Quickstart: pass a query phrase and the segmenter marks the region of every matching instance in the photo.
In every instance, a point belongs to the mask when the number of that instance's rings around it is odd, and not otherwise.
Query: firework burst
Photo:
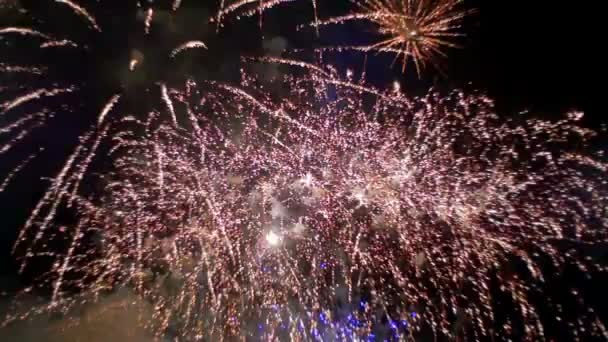
[[[7,16],[13,26],[0,27],[0,42],[4,47],[0,70],[3,76],[0,97],[0,116],[3,125],[0,130],[0,156],[9,154],[25,141],[32,141],[35,132],[51,125],[71,126],[73,120],[66,119],[61,113],[78,111],[86,113],[77,125],[90,128],[65,134],[73,137],[76,144],[82,142],[76,138],[90,137],[118,108],[126,106],[133,112],[146,111],[145,105],[129,96],[137,92],[137,99],[144,93],[151,93],[166,104],[171,116],[171,105],[164,93],[169,78],[175,79],[177,72],[168,76],[152,66],[152,62],[174,68],[196,49],[207,50],[206,40],[212,35],[207,27],[213,27],[212,21],[228,15],[248,16],[259,14],[285,1],[222,1],[217,6],[207,5],[201,12],[218,10],[218,15],[208,15],[194,32],[178,32],[174,24],[179,18],[182,1],[126,1],[111,8],[116,14],[106,16],[107,6],[91,1],[56,0],[42,3],[18,2],[6,3]],[[166,41],[152,49],[144,49],[145,42],[154,36],[155,30],[162,31]],[[20,160],[27,160],[31,157],[41,155],[35,142],[31,144],[34,150]],[[78,26],[78,31],[58,22],[57,18],[66,18],[70,25]],[[196,71],[184,69],[179,75],[189,75]],[[93,100],[82,100],[91,96]]]
[[[352,21],[364,21],[373,23],[377,34],[384,37],[380,42],[362,46],[349,46],[328,48],[323,50],[354,50],[366,52],[382,52],[395,54],[394,64],[400,58],[403,73],[410,61],[414,63],[416,71],[419,76],[423,68],[429,63],[439,69],[439,59],[447,56],[444,50],[458,46],[453,39],[462,35],[459,30],[462,21],[471,11],[462,8],[461,0],[366,0],[357,3],[359,10],[352,14],[313,23],[314,27],[333,24],[341,24]]]
[[[22,271],[35,259],[50,263],[49,272],[24,294],[41,287],[50,290],[50,302],[25,312],[9,313],[6,323],[38,313],[71,314],[69,309],[101,299],[109,292],[126,287],[133,290],[155,309],[144,326],[160,337],[200,340],[262,339],[267,340],[336,340],[444,338],[485,339],[504,336],[534,340],[557,334],[550,326],[564,323],[571,337],[608,335],[592,302],[573,284],[557,295],[549,286],[560,281],[566,268],[588,279],[607,271],[602,263],[584,253],[584,249],[608,241],[606,166],[602,153],[592,153],[587,145],[596,132],[579,127],[580,113],[572,113],[559,122],[504,120],[495,115],[492,101],[483,95],[455,91],[445,96],[432,92],[420,99],[372,88],[349,74],[345,80],[329,67],[267,56],[254,62],[280,64],[305,69],[299,78],[286,76],[269,85],[246,72],[238,85],[209,80],[190,80],[180,88],[159,77],[152,80],[158,97],[145,111],[128,114],[120,104],[128,95],[121,91],[106,94],[94,117],[22,229],[14,250],[23,250]],[[371,20],[388,39],[358,50],[392,52],[406,64],[411,58],[418,71],[448,47],[463,14],[455,1],[369,1],[362,4],[360,13],[316,23],[315,27],[352,20]],[[2,94],[8,98],[0,106],[0,116],[12,118],[0,133],[11,136],[0,152],[9,151],[30,132],[50,120],[55,110],[45,107],[14,119],[14,114],[30,105],[77,93],[87,86],[84,82],[64,84],[49,77],[54,65],[1,63],[2,73],[37,78],[47,85],[28,90],[30,82]],[[85,42],[39,28],[18,26],[0,29],[0,34],[34,41],[37,49],[90,50]],[[287,1],[221,1],[215,20],[220,28],[228,15],[250,16]],[[72,12],[93,35],[101,35],[107,27],[91,8],[66,0],[53,3]],[[207,49],[206,41],[193,37],[181,40],[165,51],[169,62],[194,49]],[[157,8],[144,1],[137,6],[144,36],[153,33]],[[132,50],[122,67],[135,73],[144,62],[143,53]],[[0,190],[41,152],[37,151],[23,159],[0,185]],[[98,184],[97,191],[84,190],[80,184]],[[172,12],[179,9],[181,0],[170,3]]]
[[[600,263],[584,257],[562,243],[585,245],[607,241],[605,166],[600,155],[584,154],[567,146],[584,146],[595,132],[578,127],[579,112],[554,123],[536,120],[519,123],[498,119],[490,99],[457,91],[445,97],[433,92],[421,98],[409,98],[397,92],[382,92],[338,77],[334,72],[298,62],[273,60],[303,67],[313,73],[307,78],[285,78],[279,94],[266,93],[255,78],[245,76],[239,88],[215,82],[189,83],[182,89],[166,88],[166,97],[186,120],[164,124],[159,111],[152,111],[144,121],[128,116],[107,127],[109,154],[98,157],[114,159],[114,171],[96,179],[105,186],[95,199],[59,189],[57,208],[71,203],[78,208],[80,220],[72,229],[56,231],[51,224],[41,234],[45,241],[64,240],[67,249],[52,256],[57,260],[47,281],[54,294],[49,310],[96,298],[110,288],[133,287],[156,307],[148,326],[159,334],[195,340],[245,338],[307,340],[323,339],[348,340],[397,338],[412,339],[426,335],[483,339],[495,335],[543,338],[548,322],[561,321],[571,326],[574,333],[607,334],[591,303],[574,288],[566,295],[585,309],[582,317],[563,311],[564,297],[553,296],[547,287],[563,267],[573,267],[587,277],[605,271]],[[95,296],[74,297],[66,290],[76,288]],[[497,315],[506,305],[514,310],[505,318]],[[519,323],[525,328],[522,336],[512,331]],[[497,307],[496,299],[507,296],[511,300]],[[553,317],[540,317],[548,305]],[[36,245],[29,252],[37,256]]]

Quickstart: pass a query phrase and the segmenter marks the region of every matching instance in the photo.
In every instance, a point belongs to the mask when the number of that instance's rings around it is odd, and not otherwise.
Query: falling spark
[[[149,34],[150,30],[150,26],[152,22],[154,13],[153,8],[149,7],[147,11],[145,20],[144,27],[145,34]]]
[[[129,65],[129,69],[130,71],[134,71],[136,67],[139,63],[139,61],[137,59],[133,58],[132,60],[131,58]]]
[[[9,65],[2,63],[0,63],[0,72],[5,73],[29,73],[37,75],[41,75],[45,73],[47,68],[33,67],[14,65]]]
[[[90,15],[88,11],[82,7],[69,0],[55,0],[55,2],[67,5],[69,7],[76,13],[80,16],[86,19],[89,23],[96,31],[101,32],[101,28],[98,25],[95,19],[92,15]]]
[[[37,152],[32,154],[28,157],[8,174],[0,185],[0,193],[4,191],[13,178],[36,157],[39,153],[40,152]]]
[[[173,49],[170,55],[171,58],[175,58],[178,54],[188,49],[201,48],[207,49],[207,47],[202,41],[198,41],[194,40],[193,41],[189,41],[184,43]]]
[[[47,35],[38,31],[29,28],[17,27],[6,27],[8,28],[4,28],[0,29],[0,34],[14,33],[22,35],[31,36],[35,36],[40,37],[46,39],[52,39]]]
[[[62,40],[54,40],[46,42],[40,45],[41,48],[58,47],[67,47],[78,48],[78,45],[72,41],[64,39]]]
[[[181,5],[182,0],[174,0],[172,7],[172,9],[173,11],[177,11]]]
[[[168,90],[166,85],[165,84],[161,84],[161,97],[165,104],[171,116],[174,125],[176,126],[178,125],[176,116],[173,104],[168,94]]]
[[[314,24],[317,37],[319,37],[319,21],[317,9],[317,0],[310,0],[312,1],[314,16]]]
[[[329,77],[329,75],[326,71],[319,67],[313,64],[304,62],[303,61],[274,57],[264,56],[266,57],[250,58],[246,58],[243,60],[247,61],[249,60],[261,62],[275,64],[282,64],[301,67],[305,69],[314,71],[322,75]]]
[[[120,98],[120,94],[113,95],[103,108],[98,118],[98,125],[100,125],[104,122],[105,118],[107,115],[113,108]]]
[[[246,17],[255,15],[263,13],[263,12],[276,6],[287,2],[296,1],[294,0],[239,0],[226,7],[222,7],[220,10],[222,14],[217,16],[219,19],[222,16],[236,12],[240,9],[250,4],[258,3],[258,6],[255,8],[243,11],[238,13],[238,17]]]
[[[64,93],[68,93],[74,91],[74,88],[58,88],[50,89],[42,88],[16,98],[11,101],[0,104],[0,108],[2,108],[0,115],[2,115],[11,110],[25,103],[38,99],[42,97],[52,97]]]

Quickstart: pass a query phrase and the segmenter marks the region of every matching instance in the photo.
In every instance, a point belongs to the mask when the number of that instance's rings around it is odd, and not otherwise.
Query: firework
[[[139,72],[146,57],[143,51],[133,48],[129,51],[120,51],[121,46],[105,46],[99,42],[116,41],[115,33],[107,33],[107,28],[118,24],[135,30],[124,34],[139,36],[143,40],[148,38],[163,7],[152,1],[129,1],[115,8],[121,23],[109,22],[106,17],[97,18],[95,13],[102,12],[103,5],[97,3],[56,0],[45,5],[44,15],[69,12],[81,22],[83,31],[91,31],[85,36],[78,36],[77,30],[66,30],[60,25],[49,27],[43,23],[53,20],[54,16],[40,20],[38,10],[22,9],[18,2],[6,2],[8,9],[14,11],[11,15],[23,22],[30,23],[30,27],[14,26],[0,27],[0,38],[7,52],[0,63],[0,73],[11,76],[6,79],[7,86],[2,88],[0,103],[0,117],[8,124],[0,128],[3,136],[0,147],[0,155],[9,152],[31,137],[35,131],[52,124],[71,125],[60,113],[78,110],[89,113],[91,131],[78,131],[70,134],[83,138],[94,133],[106,119],[125,102],[137,102],[129,96],[131,83],[137,83],[143,73],[150,73],[151,68]],[[256,1],[219,1],[219,7],[208,5],[218,12],[202,25],[224,25],[219,20],[230,15],[241,17],[261,15],[266,11],[288,0]],[[154,49],[156,59],[166,59],[172,66],[177,57],[193,49],[208,49],[204,41],[208,36],[176,41],[170,49]],[[167,100],[164,75],[146,75],[145,91],[157,90],[157,99],[167,104],[171,115],[171,108]],[[98,62],[99,56],[104,54],[111,49],[119,58],[128,54],[129,58],[112,65],[116,68],[110,72]],[[166,15],[173,17],[180,9],[182,0],[171,1],[171,11]],[[95,98],[103,98],[101,106],[94,101],[81,101],[92,93]],[[60,60],[72,62],[57,63],[52,59],[47,59],[49,53],[60,56]],[[34,56],[28,62],[24,62],[23,55]],[[77,75],[68,81],[63,75]],[[106,57],[113,63],[115,58]],[[12,173],[7,179],[14,178]],[[316,0],[313,5],[316,10]]]
[[[402,71],[405,71],[409,61],[413,62],[419,76],[423,68],[429,63],[439,69],[439,57],[446,57],[444,49],[458,46],[453,39],[462,35],[459,30],[462,19],[472,12],[461,8],[461,0],[366,0],[358,3],[359,10],[351,14],[314,23],[315,27],[333,24],[341,24],[352,21],[364,21],[373,23],[378,34],[385,38],[373,44],[358,46],[347,46],[327,48],[321,50],[355,50],[365,52],[382,52],[395,54],[395,61],[401,58]]]
[[[239,86],[211,80],[189,81],[180,89],[159,78],[153,80],[159,98],[144,111],[133,114],[119,110],[128,93],[110,92],[67,158],[20,233],[14,251],[23,250],[22,271],[34,260],[52,261],[49,271],[36,286],[50,288],[50,302],[26,312],[10,313],[5,322],[39,313],[67,313],[70,308],[99,300],[112,291],[129,288],[155,307],[151,319],[143,325],[161,337],[195,340],[230,340],[236,338],[307,340],[415,339],[421,337],[480,339],[503,336],[538,340],[556,333],[547,332],[556,321],[565,325],[573,338],[589,335],[607,337],[606,329],[586,296],[574,284],[557,295],[550,288],[568,268],[589,279],[606,270],[602,264],[580,251],[606,241],[606,165],[602,154],[592,153],[587,144],[596,134],[577,125],[581,113],[572,113],[559,122],[504,120],[495,115],[492,101],[485,96],[458,91],[445,95],[434,93],[418,98],[368,87],[364,80],[354,81],[351,73],[343,80],[333,68],[268,56],[254,62],[280,64],[304,69],[303,76],[278,79],[269,85],[245,71]],[[357,19],[371,20],[388,39],[356,50],[393,52],[420,68],[447,47],[463,14],[452,1],[366,1],[358,14],[315,23],[315,27]],[[85,82],[64,84],[46,77],[54,65],[20,65],[3,62],[1,71],[50,83],[34,89],[19,86],[2,95],[8,97],[0,106],[0,117],[12,118],[17,110],[79,92],[87,86]],[[32,40],[37,49],[90,50],[86,43],[37,28],[5,27],[0,34]],[[49,121],[54,110],[45,107],[0,126],[0,135],[11,135],[0,154],[8,152],[33,130]],[[221,1],[215,20],[220,28],[224,15],[250,16],[288,1]],[[105,32],[104,20],[95,18],[94,10],[67,0],[55,1],[73,12],[94,35]],[[195,36],[165,52],[169,61],[192,49],[208,47]],[[155,7],[141,5],[141,30],[147,37],[154,29]],[[143,53],[133,50],[123,68],[134,73],[144,59]],[[2,182],[0,190],[41,152],[30,153]],[[97,191],[82,189],[82,184],[97,184]],[[170,9],[177,11],[182,1],[175,0]],[[76,220],[65,223],[64,215]]]
[[[49,310],[91,298],[67,296],[65,289],[76,288],[98,296],[109,288],[133,287],[156,307],[148,326],[159,334],[195,340],[242,338],[309,340],[322,339],[352,340],[398,338],[412,339],[429,334],[442,338],[459,337],[482,339],[497,335],[516,336],[511,327],[522,323],[525,338],[543,338],[547,322],[560,321],[570,325],[575,334],[606,335],[605,328],[584,296],[572,289],[567,295],[584,308],[582,317],[563,311],[564,297],[553,297],[548,288],[558,269],[574,267],[587,277],[605,271],[602,265],[561,245],[565,242],[583,245],[607,241],[605,166],[600,156],[572,150],[574,140],[582,147],[595,133],[578,126],[579,112],[553,123],[531,119],[520,123],[498,119],[489,98],[457,91],[443,97],[433,92],[421,98],[409,98],[396,91],[385,92],[340,79],[332,70],[274,58],[273,62],[306,67],[311,77],[283,79],[280,95],[262,91],[258,79],[245,76],[239,88],[215,82],[189,83],[182,89],[167,87],[164,93],[178,120],[163,121],[159,111],[152,111],[144,121],[129,117],[107,123],[100,140],[109,145],[109,154],[97,158],[114,160],[114,170],[98,179],[105,187],[94,199],[58,188],[56,209],[71,203],[79,210],[81,221],[69,230],[55,231],[51,222],[45,225],[40,239],[66,241],[67,250],[54,255],[57,261],[48,280],[54,294]],[[507,305],[514,309],[505,319],[496,315]],[[32,221],[46,223],[43,211],[36,213]],[[554,317],[540,317],[544,307],[549,307]],[[497,307],[496,299],[505,296],[512,300]],[[39,248],[34,243],[29,249],[33,258]],[[38,222],[30,228],[40,233]]]

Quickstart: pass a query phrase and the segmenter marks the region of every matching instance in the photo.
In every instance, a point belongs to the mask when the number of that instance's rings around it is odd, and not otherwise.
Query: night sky
[[[492,0],[465,0],[465,6],[476,9],[476,13],[467,18],[463,30],[466,36],[458,40],[463,49],[449,49],[443,75],[432,68],[425,70],[420,80],[412,67],[405,75],[401,74],[400,65],[390,68],[391,56],[368,56],[367,70],[369,82],[380,87],[398,80],[406,93],[423,94],[431,87],[444,91],[455,88],[479,90],[495,99],[500,114],[508,116],[526,110],[541,117],[555,119],[570,110],[587,110],[582,96],[589,83],[582,78],[594,75],[587,73],[586,48],[581,38],[584,34],[578,10],[570,3],[556,1]],[[284,5],[267,12],[261,33],[257,25],[257,17],[241,22],[227,22],[226,29],[216,36],[206,28],[197,25],[213,6],[199,5],[211,0],[192,1],[184,0],[176,33],[164,34],[160,24],[153,24],[151,39],[132,32],[139,23],[134,20],[123,20],[127,15],[132,16],[136,9],[124,0],[101,1],[95,12],[102,26],[108,28],[101,37],[90,41],[96,53],[92,56],[74,56],[67,60],[57,56],[49,56],[56,64],[54,77],[59,80],[86,79],[90,86],[84,96],[76,101],[77,106],[96,112],[108,97],[128,84],[128,91],[138,92],[157,78],[179,83],[188,74],[238,81],[239,54],[260,54],[265,48],[260,36],[267,40],[280,35],[287,40],[287,49],[357,42],[371,34],[366,26],[331,27],[322,30],[318,40],[311,30],[295,31],[295,25],[312,20],[312,12],[309,1]],[[54,126],[35,140],[55,147],[35,167],[21,174],[5,192],[0,194],[0,208],[3,215],[0,236],[0,290],[11,287],[17,270],[10,251],[18,230],[46,184],[37,178],[51,175],[61,161],[67,147],[72,146],[75,133],[90,123],[86,117],[73,118],[69,126]],[[196,39],[198,34],[209,44],[209,52],[195,52],[177,66],[179,73],[163,56],[178,42],[188,39]],[[328,54],[327,59],[342,70],[349,68],[360,72],[364,55],[356,53]],[[76,36],[88,41],[87,33],[68,11],[47,24],[55,30],[81,30]],[[123,73],[112,71],[127,64],[131,51],[135,48],[142,51],[146,59],[142,67],[132,79],[126,79]],[[323,18],[342,13],[349,5],[347,0],[319,0],[319,16]],[[608,122],[605,116],[587,112],[584,124],[593,127]],[[0,54],[14,59],[27,58],[27,50],[6,50],[0,43]],[[23,5],[38,13],[45,13],[44,0],[22,0]],[[17,155],[0,160],[0,176],[13,167],[12,160],[19,160]],[[16,20],[0,10],[1,26],[14,25]],[[134,110],[145,107],[146,95],[142,95],[141,102],[128,104]],[[8,75],[0,75],[0,85],[12,82]]]
[[[582,99],[585,58],[585,48],[580,45],[581,29],[580,22],[585,19],[578,16],[578,9],[570,3],[542,1],[476,1],[471,5],[479,9],[478,15],[470,20],[471,25],[467,29],[468,41],[464,49],[453,51],[450,60],[450,79],[457,79],[460,85],[468,81],[472,82],[473,87],[487,91],[497,102],[500,106],[513,111],[528,109],[554,115],[570,110],[586,110]]]

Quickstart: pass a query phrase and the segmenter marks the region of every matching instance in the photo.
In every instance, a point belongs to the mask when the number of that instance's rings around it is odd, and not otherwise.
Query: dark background
[[[164,33],[163,22],[153,23],[151,36],[145,37],[141,34],[141,21],[135,20],[137,9],[134,4],[121,1],[81,1],[97,18],[105,32],[95,36],[70,11],[48,14],[42,26],[52,32],[67,32],[90,45],[91,53],[43,56],[51,68],[53,78],[67,84],[73,80],[86,83],[81,94],[61,100],[75,108],[70,124],[46,127],[29,145],[33,146],[46,145],[49,151],[32,166],[23,171],[0,197],[0,277],[0,292],[32,279],[28,276],[17,281],[15,261],[10,252],[18,231],[48,182],[39,177],[53,175],[74,145],[81,129],[87,126],[110,96],[119,91],[141,94],[127,104],[132,109],[145,107],[145,102],[157,96],[148,91],[157,79],[177,83],[190,74],[230,81],[238,80],[239,55],[261,54],[268,48],[263,42],[279,35],[286,39],[289,49],[360,42],[374,36],[365,25],[332,26],[322,30],[318,40],[312,30],[295,31],[295,25],[312,21],[311,5],[305,0],[279,6],[264,15],[263,29],[259,30],[257,17],[237,22],[230,18],[226,18],[226,28],[216,35],[202,24],[206,14],[213,13],[213,5],[205,5],[208,1],[183,1],[175,33]],[[496,100],[498,111],[505,116],[526,110],[545,118],[556,119],[569,110],[586,110],[582,95],[589,82],[582,77],[593,79],[593,74],[587,72],[586,47],[583,42],[582,13],[569,3],[554,1],[494,0],[465,0],[465,6],[478,10],[465,21],[463,31],[467,36],[459,40],[463,48],[449,50],[443,75],[432,69],[425,70],[420,80],[412,68],[403,76],[398,65],[390,69],[391,56],[368,56],[367,73],[369,82],[377,86],[389,86],[397,79],[406,93],[423,94],[432,86],[442,90],[457,88],[480,90]],[[166,59],[168,51],[179,43],[199,37],[210,45],[207,53],[195,52],[176,66]],[[329,61],[343,71],[350,68],[360,73],[364,55],[356,53],[326,54]],[[319,0],[319,14],[321,18],[342,14],[350,6],[347,0]],[[133,48],[144,53],[145,61],[134,77],[123,71]],[[0,56],[27,60],[34,51],[26,46],[21,49],[8,48],[0,43]],[[1,179],[27,151],[25,147],[16,150],[16,154],[0,159]],[[49,2],[38,0],[22,0],[23,5],[43,18],[49,10]],[[608,121],[598,113],[586,113],[584,124],[593,128]],[[15,19],[0,10],[1,27],[27,23],[27,19]],[[15,81],[0,74],[0,85],[7,85]],[[159,10],[163,8],[162,1],[157,1]],[[93,113],[88,117],[82,112]]]

